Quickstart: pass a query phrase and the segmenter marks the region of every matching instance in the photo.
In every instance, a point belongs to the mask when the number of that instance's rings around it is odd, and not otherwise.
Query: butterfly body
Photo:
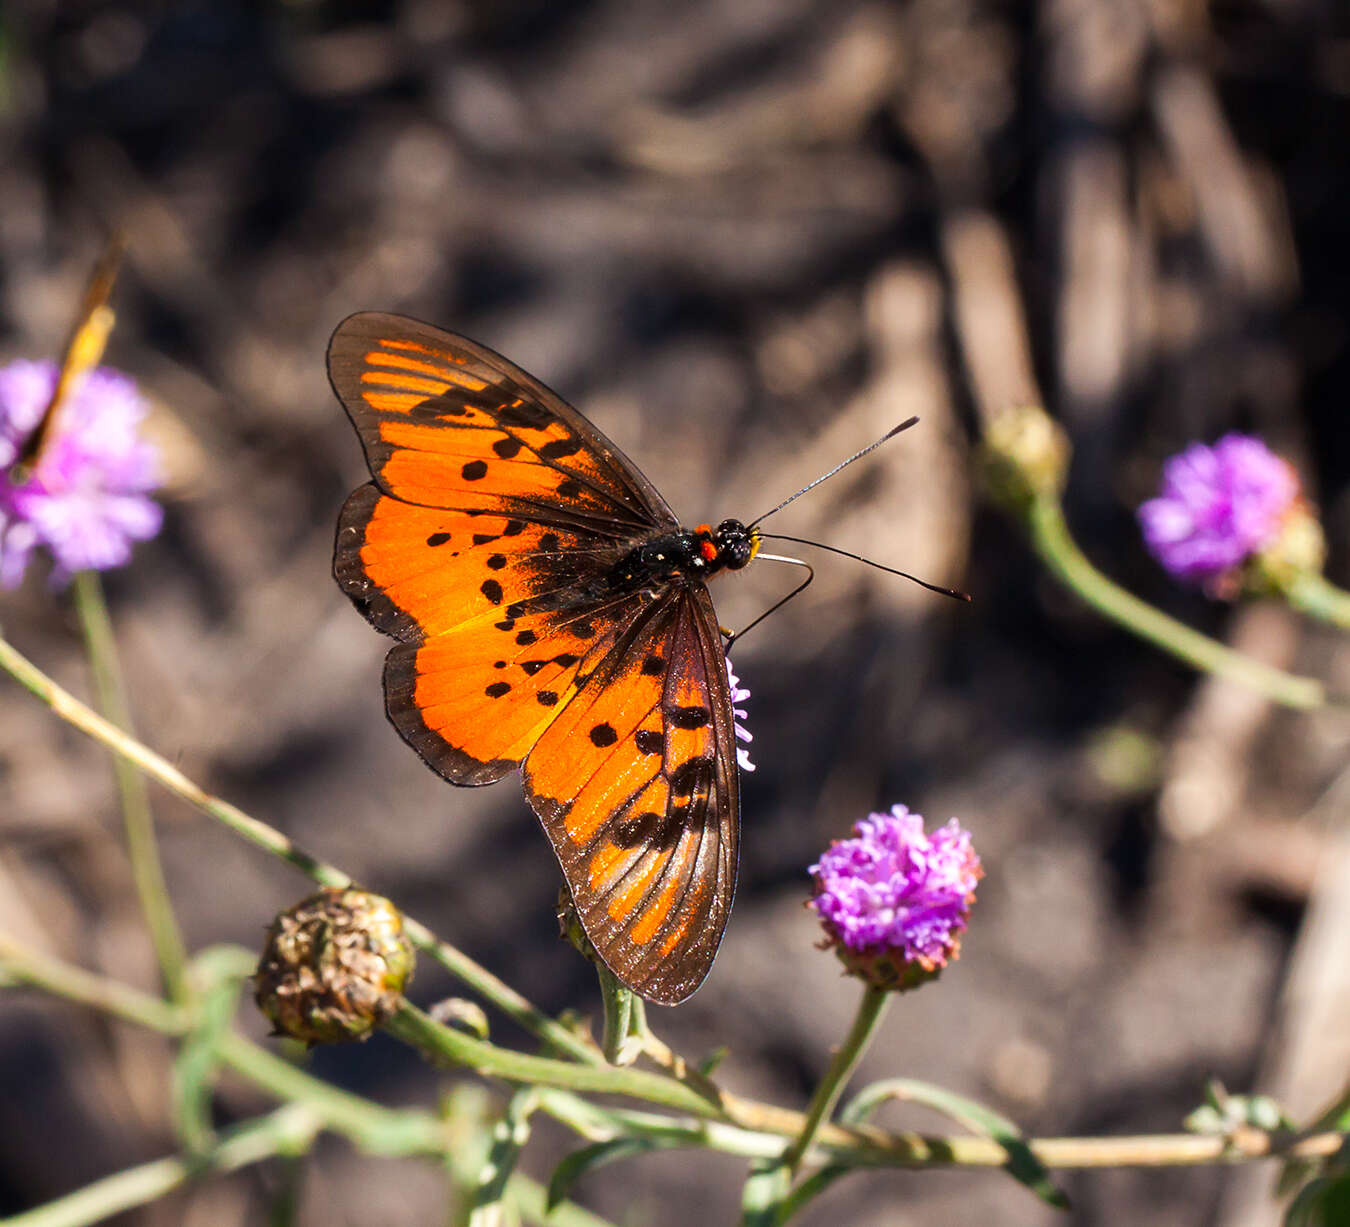
[[[649,480],[585,418],[521,369],[473,342],[403,317],[365,312],[342,322],[329,345],[330,377],[362,440],[374,480],[351,495],[340,516],[334,563],[336,579],[374,626],[398,640],[385,661],[386,707],[393,724],[430,767],[456,785],[486,785],[519,768],[526,794],[556,854],[587,936],[620,980],[652,1001],[674,1004],[691,994],[710,968],[729,914],[738,857],[738,788],[733,705],[721,635],[705,580],[747,566],[759,548],[759,532],[735,520],[684,530]]]
[[[759,535],[737,520],[725,520],[715,531],[705,524],[694,529],[659,535],[630,550],[612,569],[608,581],[615,591],[659,587],[681,578],[701,582],[724,570],[739,570],[749,564],[759,547]]]

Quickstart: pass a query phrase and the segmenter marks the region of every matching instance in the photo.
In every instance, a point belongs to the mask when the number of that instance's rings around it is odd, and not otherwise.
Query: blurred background
[[[1350,889],[1328,866],[1349,792],[1345,715],[1292,713],[1185,669],[1087,611],[1041,572],[1013,525],[981,500],[971,456],[988,413],[1041,397],[1076,448],[1067,514],[1090,557],[1145,598],[1264,659],[1350,687],[1345,640],[1273,606],[1224,607],[1179,589],[1143,553],[1131,509],[1156,489],[1161,459],[1190,440],[1250,429],[1297,463],[1327,525],[1332,579],[1347,582],[1350,356],[1350,13],[1332,0],[1057,0],[1032,6],[961,0],[775,0],[125,4],[18,0],[0,9],[0,358],[55,356],[106,232],[120,225],[130,238],[108,358],[152,396],[168,477],[166,530],[107,580],[140,734],[188,774],[384,893],[551,1011],[598,1009],[594,975],[555,935],[556,864],[514,782],[456,791],[430,774],[384,721],[379,677],[386,642],[353,611],[329,577],[337,509],[365,474],[357,441],[323,373],[328,334],[352,310],[401,310],[474,337],[509,356],[574,402],[642,466],[686,522],[752,517],[912,412],[923,424],[782,515],[776,525],[973,592],[970,607],[825,555],[816,584],[738,648],[758,771],[744,778],[741,887],[718,964],[687,1006],[651,1012],[658,1032],[690,1057],[729,1045],[720,1075],[732,1089],[800,1107],[848,1023],[857,993],[815,943],[805,866],[869,810],[899,803],[971,827],[987,872],[962,958],[937,985],[897,1003],[860,1076],[920,1076],[993,1103],[1035,1134],[1173,1132],[1214,1074],[1235,1090],[1268,1089],[1309,1114],[1344,1081],[1319,991],[1349,959],[1305,925]],[[149,989],[155,972],[129,882],[108,758],[9,683],[0,683],[0,929],[53,953]],[[0,1213],[14,1212],[171,1149],[166,1043],[27,992],[0,998]],[[997,1174],[872,1172],[838,1183],[807,1223],[1272,1223],[1271,1168],[1068,1174],[1074,1212],[1059,1217]],[[155,796],[171,884],[191,944],[257,943],[272,914],[308,892],[304,881],[162,793]],[[673,1154],[628,1161],[582,1183],[579,1200],[625,1225],[731,1221],[744,1166],[722,1156]],[[305,1169],[301,1223],[444,1222],[445,1178],[433,1165],[373,1160],[328,1141]],[[79,695],[91,693],[72,608],[36,568],[0,605],[6,636]],[[312,1056],[318,1073],[389,1103],[434,1104],[440,1083],[407,1050],[382,1039]],[[259,1223],[281,1177],[267,1166],[207,1182],[120,1221],[152,1225]],[[741,625],[793,580],[759,566],[714,590],[724,622]],[[572,1139],[544,1131],[523,1166],[543,1178]],[[266,1101],[227,1082],[220,1121],[259,1111]],[[412,995],[425,1005],[455,988],[425,962]],[[938,1118],[896,1108],[885,1123],[945,1131]]]

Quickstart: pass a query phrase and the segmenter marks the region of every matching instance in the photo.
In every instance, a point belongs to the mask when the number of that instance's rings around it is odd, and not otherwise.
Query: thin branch
[[[134,882],[168,997],[181,1001],[184,993],[185,947],[173,910],[158,849],[145,779],[126,758],[114,757],[113,764],[121,805],[126,845]],[[133,728],[114,635],[98,571],[79,571],[74,578],[74,597],[101,709],[111,722],[130,735]]]

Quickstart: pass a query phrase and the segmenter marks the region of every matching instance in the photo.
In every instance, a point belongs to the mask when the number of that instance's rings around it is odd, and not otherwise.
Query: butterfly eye
[[[722,554],[728,569],[737,570],[747,566],[753,555],[752,543],[746,537],[729,541],[723,547]]]

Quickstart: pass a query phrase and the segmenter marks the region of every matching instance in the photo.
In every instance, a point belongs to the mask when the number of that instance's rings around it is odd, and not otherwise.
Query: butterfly
[[[126,237],[119,231],[109,237],[91,275],[70,331],[58,370],[57,378],[47,404],[35,427],[29,434],[13,463],[8,476],[16,484],[23,484],[31,477],[53,436],[62,409],[86,374],[99,364],[115,321],[114,313],[108,303],[125,251]]]
[[[384,677],[387,713],[395,727],[431,768],[456,785],[485,785],[519,769],[526,796],[551,843],[586,936],[620,982],[650,1001],[676,1005],[695,991],[711,967],[728,919],[737,874],[739,813],[735,713],[721,631],[705,581],[720,572],[742,570],[759,552],[760,532],[735,520],[685,530],[654,486],[595,426],[527,372],[471,340],[399,315],[360,312],[338,325],[327,352],[330,378],[361,439],[373,480],[350,495],[339,517],[334,566],[336,581],[375,627],[398,641],[387,656]]]

